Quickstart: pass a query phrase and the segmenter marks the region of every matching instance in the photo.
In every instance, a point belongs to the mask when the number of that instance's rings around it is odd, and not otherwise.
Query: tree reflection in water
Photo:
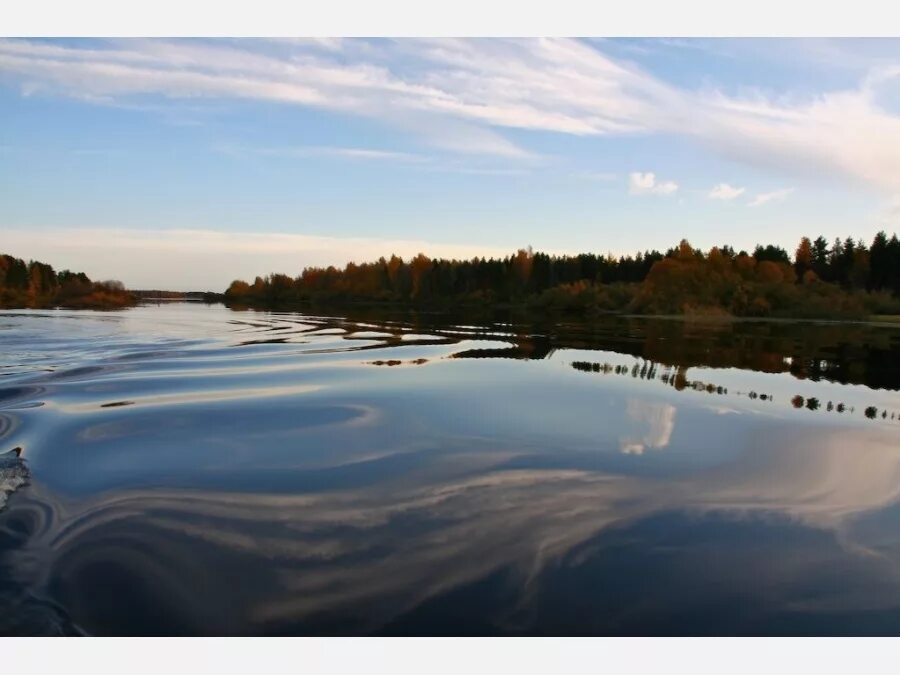
[[[630,368],[623,365],[582,361],[574,361],[570,365],[578,371],[608,375],[627,375],[649,381],[656,380],[665,385],[671,386],[677,391],[686,391],[705,392],[710,394],[729,395],[727,387],[697,380],[688,380],[687,375],[688,368],[678,367],[673,370],[667,368],[659,374],[660,364],[648,362],[636,363]],[[814,412],[822,407],[818,398],[796,395],[790,399],[791,406],[796,409],[805,408]],[[737,391],[732,393],[738,396],[746,396],[752,400],[774,401],[774,395],[754,391],[744,392]],[[865,417],[869,419],[888,419],[888,411],[884,409],[880,410],[875,406],[867,406],[864,411]],[[848,410],[850,415],[855,412],[855,407],[847,408],[844,403],[828,401],[824,411],[843,413]],[[897,412],[890,412],[889,420],[897,419]]]

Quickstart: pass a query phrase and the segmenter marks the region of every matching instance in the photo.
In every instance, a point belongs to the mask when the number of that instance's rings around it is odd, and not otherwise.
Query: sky
[[[802,236],[871,238],[879,230],[900,231],[900,41],[873,39],[276,39],[0,39],[0,251],[88,273],[94,279],[120,278],[130,289],[223,290],[231,280],[276,272],[297,275],[304,266],[368,261],[392,254],[465,258],[507,254],[526,246],[552,253],[623,253],[668,248],[683,238],[704,249],[723,243],[750,250],[757,243],[776,243],[792,251]]]

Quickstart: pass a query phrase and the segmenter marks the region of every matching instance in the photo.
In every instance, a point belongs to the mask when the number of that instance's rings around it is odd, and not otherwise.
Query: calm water
[[[34,634],[900,634],[900,326],[612,319],[584,326],[405,317],[344,319],[229,310],[221,306],[170,304],[112,313],[23,311],[0,313],[0,632]]]

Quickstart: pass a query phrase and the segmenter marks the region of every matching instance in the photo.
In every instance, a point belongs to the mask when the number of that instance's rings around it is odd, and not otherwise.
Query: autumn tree
[[[809,238],[804,236],[801,239],[795,253],[794,264],[794,269],[798,278],[803,278],[806,272],[813,269],[814,256],[812,243]]]

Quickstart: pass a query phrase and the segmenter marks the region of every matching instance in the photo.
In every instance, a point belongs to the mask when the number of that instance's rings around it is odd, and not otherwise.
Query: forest
[[[738,251],[727,245],[704,251],[692,247],[686,239],[663,253],[655,250],[619,257],[589,253],[559,256],[522,249],[505,258],[460,260],[430,259],[422,253],[406,261],[396,255],[368,263],[349,263],[343,268],[307,267],[296,278],[280,273],[257,278],[251,283],[235,279],[225,292],[227,305],[275,307],[299,305],[386,304],[428,307],[505,306],[563,313],[594,314],[610,312],[663,315],[723,315],[757,317],[830,318],[858,319],[871,315],[900,315],[900,240],[880,231],[869,244],[849,237],[829,243],[824,237],[802,238],[793,254],[776,245],[758,245],[752,252]]]
[[[51,265],[33,260],[28,262],[10,255],[0,254],[0,308],[36,308],[61,307],[81,309],[113,309],[134,305],[137,300],[134,295],[125,290],[120,281],[95,282],[88,278],[86,274],[64,270],[57,273]]]

